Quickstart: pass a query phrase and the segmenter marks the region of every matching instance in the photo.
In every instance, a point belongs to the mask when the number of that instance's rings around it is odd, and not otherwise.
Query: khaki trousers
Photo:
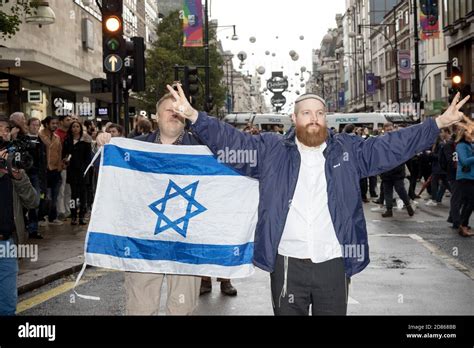
[[[161,290],[163,281],[166,275],[167,285],[167,291],[166,314],[171,315],[190,315],[196,307],[199,296],[201,279],[200,277],[183,275],[170,275],[149,273],[131,272],[125,272],[125,279],[124,283],[126,294],[126,315],[149,315],[158,314],[160,306]]]

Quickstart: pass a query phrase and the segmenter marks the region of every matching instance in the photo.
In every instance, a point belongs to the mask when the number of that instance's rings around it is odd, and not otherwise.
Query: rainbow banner
[[[203,12],[201,0],[183,0],[183,47],[203,47]]]
[[[439,15],[438,0],[420,0],[420,13],[421,35],[421,40],[427,40],[437,38],[439,38]]]

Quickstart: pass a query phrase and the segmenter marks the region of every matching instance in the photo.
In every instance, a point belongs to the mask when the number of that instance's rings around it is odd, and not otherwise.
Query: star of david
[[[187,230],[190,219],[208,210],[194,199],[199,181],[193,183],[183,188],[179,187],[176,183],[169,179],[169,183],[165,193],[164,197],[150,204],[149,208],[159,217],[155,229],[155,235],[156,235],[171,228],[185,238],[186,238]],[[181,197],[187,201],[187,207],[184,215],[173,221],[166,215],[166,206],[169,200],[176,197]]]

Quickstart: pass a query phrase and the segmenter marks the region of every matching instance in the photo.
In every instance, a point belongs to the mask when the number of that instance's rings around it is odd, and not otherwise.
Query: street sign
[[[274,93],[276,94],[271,98],[271,104],[274,106],[282,106],[286,104],[286,98],[282,95],[278,93]]]
[[[115,73],[120,72],[123,66],[123,61],[121,57],[115,54],[111,54],[106,57],[104,61],[104,65],[107,71],[111,73]]]

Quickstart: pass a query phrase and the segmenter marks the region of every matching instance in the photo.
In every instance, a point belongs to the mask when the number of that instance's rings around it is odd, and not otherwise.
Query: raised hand
[[[180,84],[177,84],[178,92],[177,92],[169,85],[166,87],[173,96],[175,100],[173,104],[173,111],[180,116],[190,120],[193,124],[197,120],[198,116],[198,112],[190,105]]]
[[[439,128],[445,128],[450,126],[463,120],[464,119],[464,115],[460,110],[465,103],[469,100],[470,96],[465,97],[464,99],[460,101],[460,93],[458,92],[454,98],[451,104],[444,114],[440,116],[435,120]]]

